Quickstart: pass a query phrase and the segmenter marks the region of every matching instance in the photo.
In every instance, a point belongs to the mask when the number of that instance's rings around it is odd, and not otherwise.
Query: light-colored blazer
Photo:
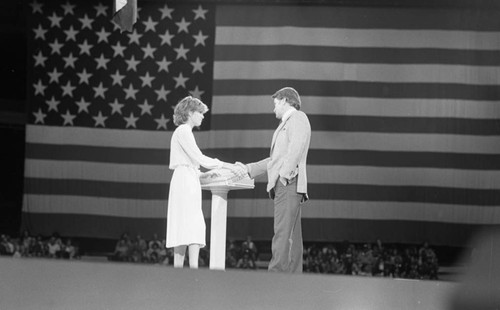
[[[306,166],[307,154],[309,149],[311,133],[311,127],[308,119],[305,113],[301,111],[294,111],[288,118],[280,123],[273,136],[270,153],[270,157],[264,159],[247,165],[250,177],[254,178],[259,175],[267,172],[268,179],[267,190],[269,192],[273,188],[280,177],[290,180],[297,176],[297,193],[307,194],[307,179]]]

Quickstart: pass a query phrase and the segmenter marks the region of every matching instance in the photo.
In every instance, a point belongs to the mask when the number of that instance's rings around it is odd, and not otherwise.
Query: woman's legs
[[[189,250],[189,265],[191,269],[198,269],[198,261],[199,257],[200,245],[198,244],[191,244],[188,246]],[[182,245],[174,247],[174,267],[179,268],[183,268],[186,250],[187,245]]]
[[[186,249],[186,245],[182,245],[174,247],[174,267],[177,268],[183,268],[185,256]]]
[[[198,244],[192,244],[190,245],[189,246],[189,264],[191,269],[198,269],[198,261],[199,257],[200,245]]]

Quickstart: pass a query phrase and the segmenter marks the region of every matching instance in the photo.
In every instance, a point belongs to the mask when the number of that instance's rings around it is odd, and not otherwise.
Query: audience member
[[[54,234],[55,235],[52,235],[48,243],[47,244],[47,249],[48,257],[50,258],[54,258],[59,257],[61,249],[61,241],[59,237],[58,239],[58,236]]]
[[[156,243],[159,248],[162,246],[162,241],[158,239],[158,234],[154,233],[156,234],[153,234],[153,238],[148,242],[148,248],[152,248],[154,243]]]
[[[47,253],[47,247],[45,243],[43,241],[43,237],[40,235],[39,234],[33,242],[32,241],[33,249],[33,256],[40,257],[45,257]]]
[[[2,234],[0,237],[0,255],[4,255],[11,256],[14,254],[14,250],[15,250],[13,243],[12,243],[10,238],[8,235]]]
[[[226,268],[235,268],[239,258],[240,248],[238,247],[233,239],[229,239],[227,244],[226,247]]]
[[[258,254],[258,250],[255,244],[252,240],[252,236],[248,235],[246,240],[242,243],[242,250],[245,252],[247,249],[250,256],[253,261],[257,260]]]
[[[245,249],[243,253],[243,255],[238,261],[236,265],[236,268],[243,269],[256,269],[256,265],[254,260],[252,257],[252,253],[249,249]]]
[[[113,253],[109,258],[110,260],[117,261],[129,261],[131,260],[129,254],[130,247],[129,242],[128,242],[126,237],[122,236],[122,238],[118,241],[116,245]]]
[[[60,257],[67,259],[71,259],[75,258],[76,252],[76,247],[74,246],[71,238],[68,238],[65,244],[63,244],[60,255]]]

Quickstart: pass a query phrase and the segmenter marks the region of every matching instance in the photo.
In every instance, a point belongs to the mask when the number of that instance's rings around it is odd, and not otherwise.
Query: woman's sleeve
[[[188,127],[184,127],[179,133],[180,134],[179,138],[179,142],[182,148],[192,161],[197,163],[202,166],[208,169],[212,169],[221,168],[223,164],[220,160],[208,157],[203,154],[197,145],[193,133]]]

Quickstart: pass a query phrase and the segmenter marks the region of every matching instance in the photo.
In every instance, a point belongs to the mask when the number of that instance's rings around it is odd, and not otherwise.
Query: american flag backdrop
[[[125,231],[147,235],[164,233],[168,187],[171,174],[168,169],[172,106],[188,93],[201,98],[211,109],[200,131],[195,133],[199,145],[206,154],[227,161],[253,162],[268,155],[273,132],[277,125],[270,97],[279,87],[292,86],[298,90],[313,130],[308,160],[309,200],[302,211],[304,240],[414,242],[428,241],[434,244],[462,245],[477,228],[500,224],[500,20],[496,10],[419,8],[268,5],[234,5],[211,3],[139,1],[139,19],[132,33],[121,33],[111,22],[111,2],[35,1],[29,6],[28,79],[29,120],[26,141],[24,225],[37,233],[49,234],[54,231],[71,236],[115,238]],[[273,206],[265,191],[265,179],[256,179],[256,189],[230,192],[228,214],[228,237],[271,240]],[[204,209],[209,223],[210,194],[204,193]]]

